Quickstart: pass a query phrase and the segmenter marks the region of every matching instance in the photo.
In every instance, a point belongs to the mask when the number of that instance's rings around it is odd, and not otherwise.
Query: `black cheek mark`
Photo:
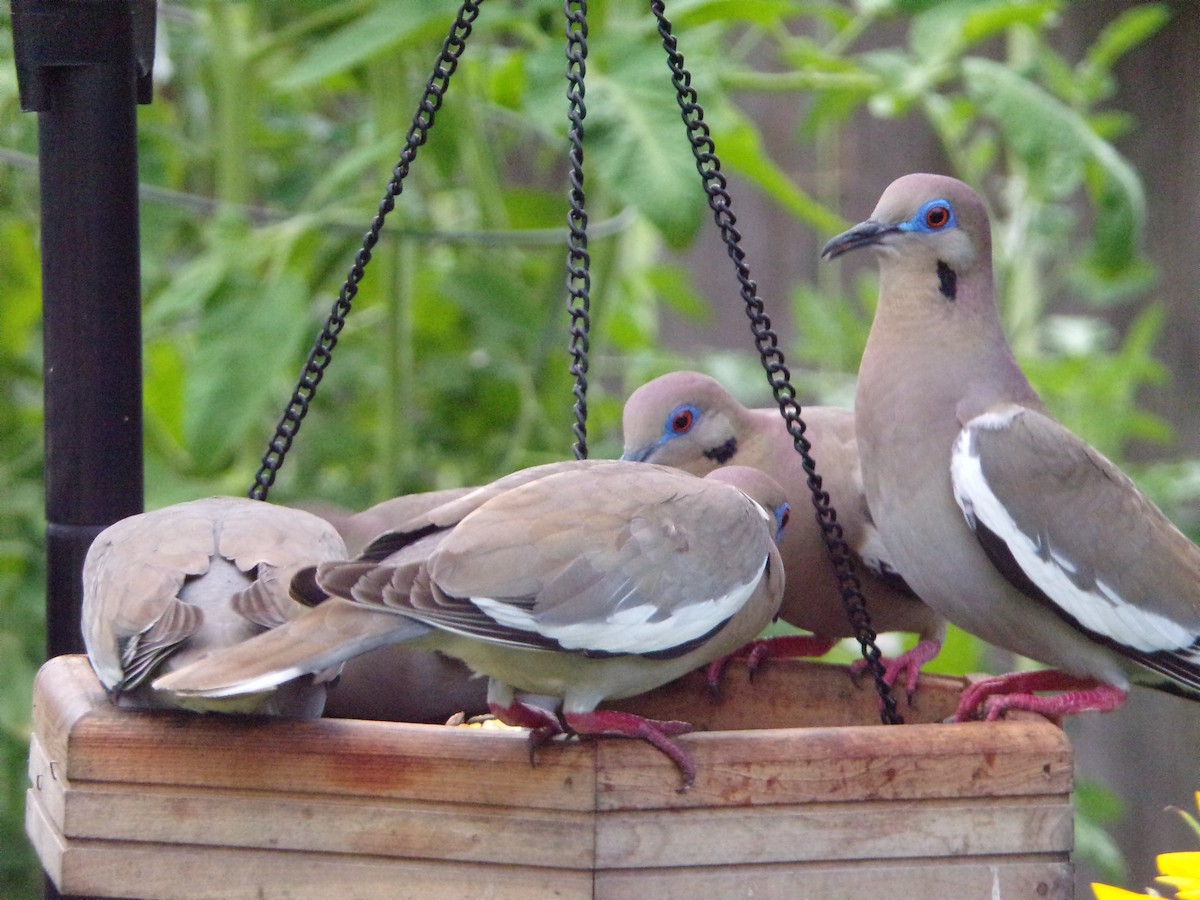
[[[703,451],[703,455],[721,465],[725,464],[736,455],[738,448],[736,437],[731,437],[723,444],[713,448]]]
[[[948,264],[943,261],[939,260],[937,264],[937,273],[939,280],[939,289],[942,294],[952,301],[956,299],[957,279],[956,273]]]

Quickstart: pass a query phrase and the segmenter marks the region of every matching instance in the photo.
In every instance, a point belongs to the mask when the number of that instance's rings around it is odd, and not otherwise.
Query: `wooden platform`
[[[63,894],[155,898],[675,898],[716,897],[949,900],[1071,897],[1072,751],[1063,731],[1043,718],[1023,716],[997,723],[879,725],[873,689],[855,685],[842,667],[774,660],[749,685],[744,668],[732,667],[720,701],[709,699],[698,675],[621,706],[647,715],[687,719],[708,730],[681,738],[699,769],[694,789],[680,795],[674,766],[653,748],[632,740],[556,741],[540,750],[531,768],[523,732],[330,719],[301,722],[117,710],[108,703],[84,656],[46,662],[36,681],[26,828],[45,867]],[[952,710],[962,681],[924,677],[908,722],[938,723]]]

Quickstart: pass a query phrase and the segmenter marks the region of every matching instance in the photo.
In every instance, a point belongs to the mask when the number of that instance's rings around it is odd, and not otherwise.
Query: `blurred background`
[[[1194,538],[1200,535],[1200,280],[1195,243],[1200,232],[1200,18],[1191,2],[1037,0],[678,0],[667,7],[727,175],[749,265],[778,332],[802,401],[848,405],[873,306],[876,277],[868,259],[818,265],[823,241],[869,214],[885,185],[907,171],[941,171],[969,181],[990,201],[1003,317],[1019,360],[1056,416],[1119,463]],[[456,4],[442,0],[160,1],[154,103],[139,108],[147,508],[218,493],[245,494],[305,356],[374,214]],[[327,502],[357,509],[403,492],[481,482],[516,468],[570,456],[572,440],[565,301],[566,117],[563,5],[539,0],[494,0],[485,4],[427,146],[421,150],[369,268],[331,367],[271,496],[280,503]],[[713,224],[686,140],[660,40],[642,3],[609,0],[590,11],[585,162],[592,259],[591,455],[619,455],[621,403],[635,386],[674,367],[704,369],[751,404],[770,402],[727,255]],[[0,738],[0,896],[37,896],[42,880],[22,827],[31,684],[44,647],[41,362],[36,117],[19,111],[8,10],[0,11],[0,244]],[[1185,701],[1137,690],[1123,711],[1068,722],[1077,753],[1077,896],[1095,876],[1133,888],[1151,883],[1156,852],[1194,848],[1191,833],[1165,806],[1189,807],[1200,784],[1200,715]],[[1021,665],[957,632],[931,669],[958,674]]]

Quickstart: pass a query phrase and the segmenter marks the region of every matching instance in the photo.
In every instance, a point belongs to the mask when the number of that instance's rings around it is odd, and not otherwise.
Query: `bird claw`
[[[1090,711],[1111,711],[1121,706],[1127,696],[1127,691],[1089,678],[1080,678],[1058,670],[1049,669],[1030,672],[1017,672],[985,679],[969,685],[961,696],[952,721],[959,722],[980,718],[990,722],[995,721],[1008,709],[1032,711],[1053,719]],[[1036,691],[1062,691],[1052,696],[1038,696]]]
[[[646,741],[664,753],[677,767],[682,777],[682,783],[676,793],[686,793],[694,784],[696,773],[694,764],[685,750],[670,738],[695,730],[690,723],[674,720],[655,720],[615,710],[596,710],[588,713],[566,713],[563,718],[566,725],[573,733],[580,735],[608,735],[635,738]]]
[[[815,635],[781,635],[773,637],[757,639],[744,646],[734,653],[714,661],[706,669],[708,691],[715,697],[720,695],[720,681],[729,662],[735,659],[746,659],[748,677],[752,680],[765,662],[772,658],[822,657],[835,645],[835,640]]]
[[[884,669],[883,681],[892,688],[903,674],[907,701],[912,707],[922,667],[937,656],[941,648],[940,641],[922,639],[911,649],[895,657],[879,657]],[[868,660],[859,658],[850,665],[851,676],[857,681],[868,670]]]
[[[493,702],[488,704],[491,713],[504,724],[516,727],[523,727],[530,730],[528,745],[530,766],[536,768],[536,751],[555,736],[565,732],[563,724],[555,714],[548,710],[516,701],[505,707]]]

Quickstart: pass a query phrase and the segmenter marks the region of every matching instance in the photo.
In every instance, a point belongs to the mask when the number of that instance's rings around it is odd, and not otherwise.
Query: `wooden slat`
[[[538,750],[536,767],[531,769],[525,733],[397,723],[323,719],[309,722],[244,717],[117,709],[92,690],[93,707],[79,715],[80,683],[95,682],[85,657],[72,656],[48,661],[36,680],[35,729],[43,738],[47,753],[64,761],[65,776],[74,782],[91,781],[134,784],[167,784],[276,791],[303,790],[348,796],[385,797],[585,811],[594,807],[594,743],[556,741]]]
[[[66,790],[64,836],[78,838],[307,851],[313,853],[349,853],[401,858],[499,863],[560,868],[592,868],[594,863],[594,816],[588,813],[463,804],[438,804],[399,801],[337,800],[329,795],[149,787],[131,792],[128,787],[87,783]]]
[[[45,812],[61,831],[64,818],[65,796],[65,780],[61,776],[58,765],[52,766],[39,737],[36,733],[31,736],[28,769],[30,789],[36,793]]]
[[[109,704],[83,656],[47,662],[35,683],[35,733],[30,756],[27,828],[45,866],[66,893],[144,897],[465,896],[591,896],[602,897],[768,896],[876,897],[882,883],[890,894],[918,893],[923,900],[972,896],[1069,897],[1071,829],[1072,749],[1059,727],[1027,714],[997,723],[877,725],[877,699],[836,667],[774,660],[752,685],[736,665],[714,702],[699,675],[622,705],[645,716],[688,719],[704,730],[679,738],[696,763],[698,778],[690,793],[677,794],[678,773],[662,753],[634,740],[556,741],[538,751],[538,767],[530,768],[525,733],[350,720],[291,721],[120,710]],[[907,720],[940,722],[957,701],[961,679],[925,679]]]
[[[647,694],[604,705],[659,719],[682,718],[701,730],[724,730],[861,726],[880,725],[879,701],[870,677],[852,678],[845,667],[800,660],[781,659],[767,661],[750,680],[744,662],[734,661],[727,667],[717,698],[711,696],[704,673],[697,671]],[[911,703],[897,691],[899,710],[908,724],[940,723],[953,714],[965,681],[960,678],[923,675]]]
[[[30,751],[29,780],[49,821],[67,838],[227,846],[402,857],[551,866],[557,868],[593,868],[595,831],[593,814],[573,811],[392,800],[344,799],[320,793],[246,791],[97,782],[70,783],[53,772],[37,734],[32,737]]]
[[[692,734],[679,739],[697,761],[698,783],[687,795],[674,792],[679,778],[666,757],[641,742],[615,739],[579,742],[556,741],[538,751],[538,767],[530,769],[523,733],[457,729],[435,726],[341,720],[301,722],[117,710],[106,702],[83,657],[64,657],[47,663],[38,679],[35,726],[52,758],[58,752],[71,780],[289,791],[299,789],[342,796],[383,797],[576,810],[721,805],[1070,792],[1072,751],[1062,730],[1039,718],[956,725],[865,726],[857,728],[799,728]],[[80,692],[97,705],[81,713]],[[65,726],[70,728],[70,754],[66,753]]]
[[[1073,809],[1067,797],[993,799],[981,804],[976,800],[837,803],[784,806],[635,811],[600,814],[597,825],[596,858],[599,868],[678,867],[806,861],[843,861],[1055,852],[1065,857],[1072,847]]]
[[[49,874],[62,894],[96,897],[128,897],[133,893],[148,900],[323,900],[333,897],[350,900],[460,900],[465,896],[499,900],[593,897],[591,871],[553,870],[522,866],[400,860],[361,855],[316,854],[137,842],[89,841],[62,838],[42,811],[35,796],[27,804],[26,827]]]
[[[677,869],[633,870],[604,870],[596,872],[595,900],[694,900],[699,897],[746,898],[757,900],[796,900],[803,897],[824,900],[874,900],[909,897],[925,900],[999,900],[1073,900],[1073,867],[1065,858],[1023,857],[985,857],[966,860],[935,859],[833,866],[816,864],[746,865]]]
[[[1063,732],[1041,719],[990,723],[792,729],[692,734],[679,739],[692,755],[698,773],[694,787],[686,794],[661,791],[671,767],[656,750],[639,742],[602,741],[597,744],[599,810],[752,805],[787,803],[1068,794],[1072,786],[1072,750]]]
[[[26,792],[25,823],[26,834],[38,857],[43,869],[56,885],[62,885],[62,863],[66,853],[66,841],[46,810],[42,805],[39,793],[33,788],[29,788]]]

